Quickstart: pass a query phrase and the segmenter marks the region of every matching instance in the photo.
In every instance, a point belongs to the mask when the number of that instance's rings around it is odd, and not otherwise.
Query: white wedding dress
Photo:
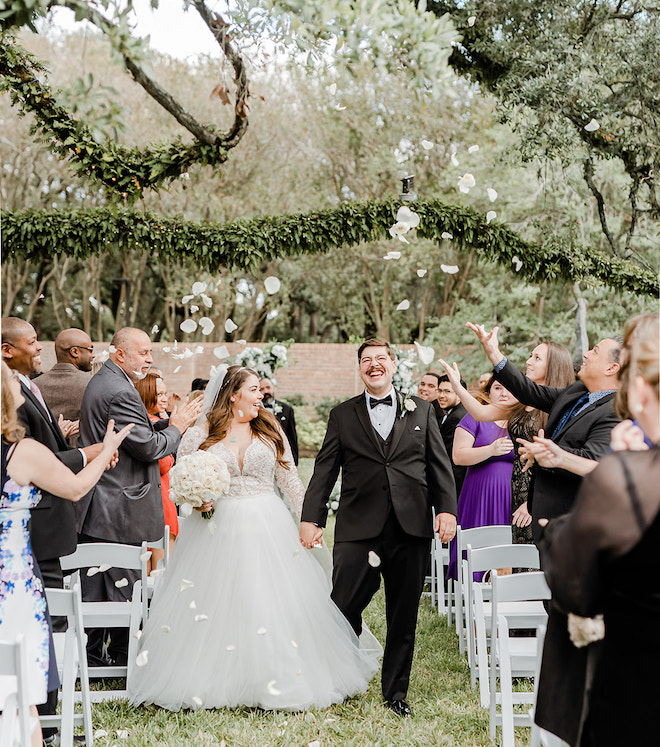
[[[255,437],[245,452],[242,470],[234,453],[219,442],[208,449],[226,462],[232,479],[228,494],[216,499],[213,519],[205,520],[197,510],[182,522],[168,567],[155,592],[150,615],[140,640],[138,660],[127,686],[132,704],[153,703],[170,710],[246,706],[267,709],[303,710],[314,706],[323,708],[365,690],[378,667],[377,654],[361,647],[351,627],[330,598],[328,577],[311,552],[300,545],[297,526],[287,506],[275,492],[275,483],[299,517],[305,490],[294,468],[287,470],[277,464],[274,449]],[[194,427],[185,432],[178,455],[195,452],[206,437],[206,427]],[[292,462],[289,446],[284,458]]]

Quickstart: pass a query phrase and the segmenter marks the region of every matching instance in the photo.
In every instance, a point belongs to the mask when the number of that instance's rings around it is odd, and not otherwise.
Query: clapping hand
[[[203,404],[203,398],[199,397],[184,405],[180,410],[175,406],[170,417],[170,424],[176,427],[182,434],[195,422],[201,411]]]

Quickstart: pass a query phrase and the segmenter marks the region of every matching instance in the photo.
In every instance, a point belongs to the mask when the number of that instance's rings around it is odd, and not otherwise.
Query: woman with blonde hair
[[[262,408],[258,375],[247,367],[222,367],[205,391],[204,407],[197,425],[187,431],[180,444],[178,457],[205,451],[224,461],[231,477],[228,492],[202,504],[183,523],[161,586],[155,592],[151,613],[140,642],[138,662],[128,686],[132,704],[154,703],[170,710],[248,706],[265,709],[302,710],[334,704],[366,689],[378,663],[362,648],[354,632],[331,599],[328,578],[310,550],[301,547],[295,520],[299,518],[305,491],[296,470],[288,442],[273,414]],[[213,510],[212,519],[202,516]]]
[[[39,488],[69,500],[77,501],[90,490],[113,460],[117,449],[133,426],[129,424],[118,433],[114,432],[114,421],[109,421],[101,453],[76,475],[43,444],[23,436],[24,432],[19,424],[16,411],[23,401],[19,380],[3,361],[1,365],[1,416],[2,450],[1,455],[2,491],[0,505],[0,639],[14,641],[19,633],[25,636],[28,654],[28,690],[32,716],[38,720],[36,705],[45,702],[47,692],[58,688],[58,679],[43,584],[31,547],[28,526],[30,511],[41,499]],[[41,730],[37,721],[32,733],[32,746],[42,745]],[[0,677],[0,704],[6,699],[8,684]]]

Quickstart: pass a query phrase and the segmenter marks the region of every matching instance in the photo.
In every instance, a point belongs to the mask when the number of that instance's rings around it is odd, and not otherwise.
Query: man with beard
[[[293,407],[285,402],[275,398],[275,393],[274,386],[270,379],[265,377],[260,379],[260,391],[263,395],[262,406],[274,413],[289,442],[292,452],[294,462],[297,467],[299,458],[297,434]]]

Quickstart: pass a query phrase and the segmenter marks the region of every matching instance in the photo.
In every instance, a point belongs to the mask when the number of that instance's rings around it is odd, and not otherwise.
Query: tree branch
[[[619,257],[619,252],[617,244],[608,227],[604,206],[604,199],[601,193],[596,186],[593,180],[594,171],[592,162],[590,157],[587,157],[584,162],[584,179],[596,199],[598,208],[598,212],[602,230],[608,241],[614,254]]]

